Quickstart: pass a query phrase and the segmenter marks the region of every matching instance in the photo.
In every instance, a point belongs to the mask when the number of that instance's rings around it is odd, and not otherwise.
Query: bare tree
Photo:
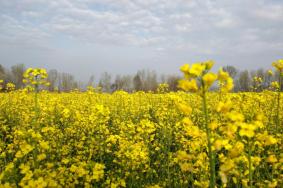
[[[250,89],[250,76],[248,71],[246,70],[244,71],[242,71],[239,75],[238,83],[239,85],[239,90],[242,91],[249,91]]]
[[[0,80],[5,80],[6,76],[5,73],[5,69],[0,63]]]
[[[111,92],[111,75],[109,73],[105,72],[101,75],[101,77],[99,83],[99,85],[102,89],[103,92]]]
[[[181,78],[180,76],[174,75],[169,75],[167,79],[167,83],[169,86],[169,90],[172,91],[177,91],[178,89],[178,82]]]
[[[68,73],[61,73],[59,77],[59,89],[66,92],[70,91],[74,89],[78,88],[78,83],[75,81],[74,76]]]
[[[154,71],[147,70],[146,73],[146,78],[144,86],[145,84],[145,90],[148,91],[156,91],[157,87],[158,87],[157,76],[156,72]]]
[[[22,88],[23,88],[24,84],[23,83],[23,75],[25,71],[25,67],[24,64],[19,64],[12,66],[11,69],[13,83],[15,84],[17,89]]]
[[[128,75],[120,76],[122,75],[117,75],[113,84],[112,85],[112,90],[123,90],[129,92],[131,91],[132,87],[132,82],[131,84],[132,77]]]
[[[134,89],[135,91],[139,91],[143,89],[143,84],[140,76],[138,73],[134,76],[133,81]]]
[[[59,74],[57,70],[53,69],[49,71],[48,72],[48,82],[50,83],[49,87],[49,91],[54,91],[57,86],[58,86],[59,77],[58,73]]]
[[[87,86],[91,86],[94,87],[95,83],[95,76],[93,75],[91,75],[88,81]]]
[[[229,74],[233,79],[237,76],[238,70],[233,66],[228,65],[224,67],[223,68],[224,71],[229,73]]]

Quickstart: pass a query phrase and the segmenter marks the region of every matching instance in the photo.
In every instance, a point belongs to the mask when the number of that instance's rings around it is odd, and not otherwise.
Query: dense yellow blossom
[[[187,94],[182,92],[158,94],[140,93],[129,94],[125,93],[104,94],[98,93],[67,93],[60,94],[43,92],[38,94],[39,101],[39,117],[35,119],[33,99],[34,95],[17,91],[9,94],[0,94],[2,99],[0,102],[2,107],[1,119],[0,165],[1,169],[0,178],[1,184],[38,187],[56,185],[55,187],[90,186],[99,187],[128,186],[132,184],[150,186],[158,185],[162,187],[173,185],[172,177],[176,185],[183,186],[194,184],[196,186],[206,185],[209,179],[208,157],[206,153],[206,133],[202,124],[203,120],[199,113],[202,107],[196,94]],[[279,170],[283,163],[279,154],[282,153],[282,134],[274,132],[273,113],[273,105],[267,101],[273,98],[273,93],[262,93],[226,94],[221,102],[215,99],[219,98],[217,93],[208,93],[208,100],[211,113],[211,121],[208,127],[212,131],[213,147],[219,159],[219,178],[229,187],[242,182],[241,176],[248,168],[247,156],[248,150],[246,139],[250,138],[255,140],[252,159],[254,167],[262,173],[253,175],[254,181],[267,185],[276,180],[278,185],[283,185]],[[269,178],[265,165],[273,167],[273,180]],[[262,101],[260,112],[256,101]],[[3,119],[7,113],[12,114],[9,119]],[[248,179],[248,174],[243,176]],[[267,174],[263,178],[261,174]]]
[[[186,64],[180,68],[185,77],[179,83],[180,88],[186,91],[170,92],[162,88],[156,93],[148,93],[142,92],[130,93],[119,91],[109,94],[98,92],[92,88],[85,92],[55,93],[40,91],[36,95],[26,90],[17,90],[11,89],[9,93],[0,93],[0,187],[157,187],[208,187],[210,183],[210,156],[215,161],[216,187],[223,187],[283,187],[283,142],[282,105],[278,104],[279,116],[275,105],[278,95],[279,81],[272,85],[277,87],[276,91],[267,91],[259,93],[228,93],[233,87],[233,80],[228,73],[220,69],[218,73],[210,72],[214,63],[209,61],[191,65]],[[47,75],[43,69],[28,69],[25,75],[28,84],[35,84],[39,87],[45,87]],[[210,88],[219,83],[219,90],[210,92]],[[274,65],[277,70],[281,70],[281,60]],[[209,153],[208,142],[212,145]],[[201,102],[205,98],[206,106]]]

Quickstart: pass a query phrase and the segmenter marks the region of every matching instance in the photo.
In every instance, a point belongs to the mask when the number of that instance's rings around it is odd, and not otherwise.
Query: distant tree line
[[[277,81],[278,81],[279,76],[279,72],[275,72],[273,73],[268,70],[266,70],[262,68],[260,68],[256,70],[239,70],[233,66],[226,66],[222,69],[227,72],[228,72],[233,79],[234,81],[234,92],[243,92],[254,91],[259,92],[270,88],[272,82]]]
[[[113,92],[117,90],[123,90],[128,92],[141,91],[156,91],[160,83],[166,83],[168,87],[168,91],[178,91],[178,81],[181,77],[178,75],[158,75],[154,70],[139,70],[135,75],[116,75],[114,78],[110,73],[105,72],[101,75],[99,81],[95,81],[94,75],[90,76],[88,82],[83,82],[77,81],[73,75],[69,73],[59,72],[54,69],[48,70],[48,80],[50,84],[47,89],[51,91],[68,92],[77,89],[84,91],[90,86],[95,88],[99,88],[103,92]],[[273,81],[276,81],[279,75],[275,74],[270,74],[268,71],[261,68],[253,71],[245,70],[239,70],[233,66],[226,66],[222,69],[228,72],[234,80],[234,92],[256,91],[258,92],[268,88]],[[16,85],[16,89],[24,88],[23,77],[23,73],[25,72],[26,68],[24,64],[20,64],[14,65],[9,68],[4,67],[0,63],[0,80],[4,80],[4,85],[10,82]]]

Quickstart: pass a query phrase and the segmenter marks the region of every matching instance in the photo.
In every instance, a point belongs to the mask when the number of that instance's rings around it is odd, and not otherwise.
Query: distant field
[[[52,187],[144,187],[207,187],[209,183],[209,160],[207,150],[207,142],[202,109],[201,97],[196,94],[187,94],[183,92],[160,94],[155,94],[140,92],[129,94],[121,91],[110,94],[105,94],[90,92],[81,93],[77,92],[60,94],[44,92],[37,94],[37,103],[35,103],[35,93],[27,93],[23,91],[15,91],[8,93],[0,94],[0,173],[0,182],[5,186]],[[264,92],[262,93],[249,93],[229,94],[209,93],[207,97],[212,146],[215,156],[216,182],[219,186],[236,187],[247,186],[249,181],[249,155],[251,160],[252,178],[253,184],[257,187],[283,187],[282,119],[277,127],[276,92]],[[282,114],[282,104],[280,110]]]

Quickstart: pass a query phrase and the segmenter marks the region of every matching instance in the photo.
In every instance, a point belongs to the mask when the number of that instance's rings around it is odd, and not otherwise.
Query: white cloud
[[[271,21],[283,21],[283,5],[267,5],[262,7],[261,7],[258,9],[254,10],[253,14],[254,13],[259,19],[265,19]]]
[[[192,58],[200,56],[226,56],[230,53],[240,56],[242,54],[260,54],[264,51],[278,53],[283,45],[283,1],[277,1],[255,0],[251,1],[241,0],[234,1],[218,0],[177,0],[173,1],[163,0],[10,0],[8,1],[0,1],[0,39],[2,47],[7,43],[20,46],[24,45],[35,48],[39,46],[47,48],[56,48],[58,44],[63,46],[68,50],[68,44],[84,43],[90,45],[105,45],[126,48],[144,48],[166,54],[170,54],[173,58],[181,53],[183,57]],[[145,56],[150,58],[152,54],[148,52]]]

